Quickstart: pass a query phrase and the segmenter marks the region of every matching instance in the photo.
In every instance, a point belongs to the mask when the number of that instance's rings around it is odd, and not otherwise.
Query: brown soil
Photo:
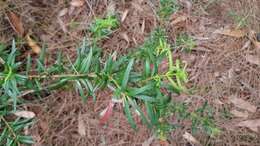
[[[215,111],[215,117],[217,125],[221,128],[222,132],[218,137],[210,138],[203,134],[199,133],[193,136],[203,145],[230,146],[260,146],[260,134],[245,128],[240,128],[234,127],[235,123],[244,120],[237,118],[224,116],[225,110],[231,110],[236,108],[227,101],[229,97],[234,95],[247,101],[258,108],[257,112],[250,114],[248,119],[260,119],[260,65],[250,63],[245,56],[254,54],[260,58],[260,49],[255,47],[250,41],[248,36],[240,38],[226,36],[214,33],[217,29],[229,27],[234,28],[237,24],[234,19],[229,15],[230,11],[237,12],[238,15],[247,17],[247,21],[246,30],[256,32],[260,31],[260,1],[256,0],[194,0],[190,15],[188,12],[187,6],[182,2],[183,8],[178,13],[173,15],[172,18],[182,15],[187,15],[189,19],[184,22],[168,26],[168,33],[171,42],[174,42],[178,34],[185,32],[189,34],[196,40],[197,46],[191,53],[187,53],[180,51],[175,51],[173,56],[180,58],[186,62],[190,81],[187,86],[195,89],[193,95],[182,95],[175,98],[190,103],[193,107],[199,107],[206,99]],[[47,44],[50,54],[55,54],[59,50],[66,52],[73,57],[76,51],[76,47],[87,33],[87,29],[95,16],[103,17],[108,11],[115,11],[121,19],[127,10],[127,16],[116,31],[107,39],[100,43],[105,52],[110,53],[116,51],[121,53],[125,53],[143,43],[145,39],[149,34],[158,24],[155,13],[155,9],[157,2],[145,0],[85,0],[86,3],[81,7],[71,8],[68,0],[8,0],[2,5],[0,1],[0,42],[9,43],[15,35],[7,20],[5,15],[6,9],[14,11],[21,16],[25,27],[35,37],[39,44]],[[99,113],[105,108],[109,101],[111,93],[107,92],[100,92],[95,104],[91,98],[86,104],[82,103],[81,99],[77,94],[72,91],[55,91],[55,92],[39,101],[24,106],[37,114],[37,123],[29,130],[36,141],[36,146],[46,145],[69,146],[80,145],[84,146],[95,145],[141,145],[152,136],[148,129],[139,122],[138,126],[139,128],[138,132],[133,131],[130,127],[121,111],[121,107],[116,107],[115,113],[106,126],[99,124]],[[170,139],[171,145],[191,145],[181,135],[190,128],[188,126],[172,132]],[[86,136],[83,137],[78,134],[78,124],[79,118],[84,121],[86,129]],[[159,145],[158,140],[153,140],[152,145]],[[67,13],[61,16],[62,11],[68,11]]]

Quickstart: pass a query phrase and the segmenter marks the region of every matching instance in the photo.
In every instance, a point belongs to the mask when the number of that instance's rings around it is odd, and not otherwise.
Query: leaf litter
[[[259,130],[258,130],[260,127],[260,119],[257,119],[253,120],[248,120],[240,122],[235,126],[241,127],[245,127],[248,128],[253,131],[255,132],[259,132]]]
[[[218,40],[220,38],[222,37],[220,34],[218,38],[218,39],[215,40],[214,41],[207,44],[205,42],[204,46],[206,44],[207,49],[213,50],[212,54],[207,52],[203,55],[205,56],[212,55],[209,57],[212,57],[211,60],[213,62],[215,61],[216,64],[223,64],[222,67],[224,67],[224,64],[228,65],[228,61],[232,62],[236,62],[238,60],[234,60],[237,58],[230,58],[221,56],[219,60],[216,59],[219,52],[227,53],[225,51],[227,50],[226,45],[230,45],[231,47],[236,46],[228,39],[227,38],[227,43],[224,44],[224,43]],[[252,105],[253,104],[249,105],[249,106],[250,108],[246,107],[243,103],[242,106],[235,106],[240,109],[242,110],[236,110],[230,111],[236,116],[245,117],[247,116],[246,113],[250,113],[251,116],[252,112],[252,111],[256,111],[251,107]],[[209,75],[207,74],[207,70],[208,68],[211,72],[212,70],[211,64],[204,64],[206,67],[205,71],[203,67],[200,67],[201,70],[196,73],[200,74],[200,72],[203,77],[203,78],[198,79],[197,83],[201,84],[201,82],[205,76],[205,79],[209,80],[212,80],[207,78]],[[224,32],[227,34],[221,34],[223,35],[230,36],[230,38],[236,38],[243,39],[245,35],[239,31],[234,30],[231,30]],[[124,21],[123,22],[125,27],[130,26],[138,22],[129,22],[128,19],[133,19],[131,18],[127,18],[130,17],[134,14],[131,13],[133,12],[130,8],[129,11]],[[238,122],[239,127],[248,127],[248,124],[252,124],[254,122],[259,122],[259,120],[253,120],[255,121],[249,120],[245,120],[241,122]],[[137,43],[135,44],[139,44],[139,42],[140,38],[135,35],[133,35],[133,32],[130,32],[128,37],[130,42],[128,43],[133,43],[132,39],[133,40],[138,40],[136,41]],[[197,63],[199,63],[195,61],[201,59],[201,57],[199,54],[194,61],[194,66],[197,67]],[[64,116],[62,120],[56,119],[63,122],[61,123],[67,126],[65,123],[68,122],[64,119],[66,119],[66,116]],[[249,59],[245,59],[251,64],[258,65],[255,63],[256,62]],[[56,128],[52,129],[53,133],[47,133],[50,134],[55,134],[55,130],[57,133],[59,130],[60,129]],[[222,91],[224,92],[228,91],[224,89],[225,85],[221,85],[220,87],[216,87],[224,90]],[[61,138],[65,136],[62,132],[60,137],[56,137],[57,140],[63,139]],[[131,137],[130,140],[132,137],[129,132],[127,131],[125,136]],[[193,9],[196,9],[196,5],[198,4],[192,2],[193,6]],[[212,8],[214,9],[212,10],[211,9],[207,10],[207,12],[209,17],[210,16],[211,17],[209,12],[208,11],[211,11],[212,11],[216,8]],[[217,86],[218,84],[217,85],[213,79],[211,86],[213,83],[213,86]],[[94,6],[95,6],[96,3],[92,1],[89,3]],[[134,138],[134,140],[139,140],[140,135]],[[256,127],[260,127],[258,126],[254,126],[252,127],[254,128],[250,127],[256,131]],[[194,32],[192,33],[198,33],[196,29],[198,28],[194,28]],[[209,91],[210,92],[206,94],[212,95],[212,91]],[[244,54],[240,55],[240,60],[242,55],[243,56],[246,57],[246,55]],[[221,94],[220,92],[216,92],[219,94],[216,96],[221,96]],[[204,30],[206,31],[202,33],[204,34],[207,34],[207,32],[205,32],[209,30]],[[117,138],[115,136],[113,137],[116,142]],[[256,40],[255,42],[254,40],[253,44],[257,44]],[[189,68],[190,71],[193,72],[192,68]],[[213,22],[208,21],[210,22],[206,25],[211,25],[209,24]],[[219,91],[216,89],[214,89],[214,92]],[[95,13],[97,11],[95,7],[94,9]],[[116,41],[112,41],[115,42],[120,43],[120,41]],[[233,104],[239,104],[239,102],[237,103],[234,102]],[[251,45],[247,48],[251,49]],[[244,74],[246,73],[241,71],[242,73],[240,74]],[[58,142],[54,140],[50,142]],[[107,41],[111,44],[114,44],[109,41]],[[250,97],[253,98],[257,99],[257,97]],[[225,142],[225,138],[224,137],[223,142]],[[59,141],[65,143],[65,139],[64,141]],[[219,49],[218,51],[218,45],[221,50]],[[174,33],[171,35],[175,35],[175,31]],[[123,35],[121,39],[125,37]],[[177,56],[180,54],[174,54]],[[220,71],[222,69],[224,69],[220,67]],[[239,67],[237,70],[241,70]],[[252,82],[249,82],[249,84],[252,84]],[[73,106],[77,107],[79,106],[75,105]],[[67,132],[69,130],[63,130]],[[180,137],[182,137],[182,134],[180,134]],[[147,136],[147,140],[149,137],[150,136]],[[246,102],[250,104],[250,103],[244,100]],[[142,8],[140,5],[139,8]],[[53,121],[55,122],[55,120],[50,120]],[[50,140],[51,138],[52,137],[48,138]],[[242,75],[240,77],[244,78],[242,76]],[[122,135],[125,133],[121,133]],[[179,141],[177,139],[177,138],[175,140]],[[127,5],[126,8],[128,9]],[[127,39],[123,39],[126,40],[127,42]],[[247,71],[250,72],[251,70]],[[258,83],[257,81],[254,82]],[[141,136],[144,137],[145,139],[145,136]],[[68,30],[69,32],[71,31],[69,30]],[[210,31],[211,33],[213,32],[211,31]],[[57,40],[55,39],[54,39],[55,41]],[[246,104],[247,106],[248,106],[248,104]],[[75,124],[76,126],[78,125],[76,124]],[[72,140],[75,141],[75,139]],[[112,47],[107,47],[110,48]],[[238,113],[241,112],[243,113]],[[54,113],[49,113],[52,114]],[[77,115],[76,118],[77,120]],[[89,127],[84,127],[87,128]],[[121,128],[122,129],[125,127]],[[223,59],[223,63],[222,61]]]
[[[240,98],[238,98],[234,95],[230,97],[229,100],[230,102],[234,104],[234,106],[235,106],[242,109],[246,110],[252,113],[255,113],[257,109],[257,107],[246,101]]]

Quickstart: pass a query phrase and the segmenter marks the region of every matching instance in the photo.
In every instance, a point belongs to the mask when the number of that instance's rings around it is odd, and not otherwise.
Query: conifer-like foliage
[[[84,39],[82,44],[77,50],[77,55],[74,60],[60,52],[57,56],[55,64],[49,65],[45,64],[47,51],[44,48],[38,59],[34,60],[29,55],[26,61],[22,62],[17,61],[17,55],[19,54],[13,40],[12,49],[1,47],[0,57],[1,61],[0,82],[1,86],[0,95],[0,132],[0,145],[16,145],[33,143],[32,137],[23,135],[23,129],[33,123],[32,119],[18,118],[16,119],[12,116],[15,111],[20,110],[18,105],[23,102],[23,97],[27,95],[36,96],[42,92],[55,90],[67,86],[73,87],[79,94],[87,105],[88,97],[92,97],[95,102],[97,93],[105,89],[110,89],[114,95],[110,97],[112,105],[119,104],[123,106],[123,112],[132,128],[139,130],[135,121],[136,117],[140,118],[144,124],[162,140],[166,140],[169,132],[178,127],[169,120],[169,117],[175,116],[180,119],[188,119],[192,121],[192,129],[195,130],[200,127],[204,128],[208,134],[212,135],[218,132],[207,109],[207,105],[197,111],[191,112],[187,111],[187,106],[183,103],[177,103],[172,100],[172,93],[179,94],[184,92],[189,93],[184,84],[188,81],[188,76],[183,63],[179,60],[172,58],[172,47],[168,42],[163,28],[157,28],[151,35],[143,45],[131,53],[123,55],[119,55],[115,52],[104,59],[102,52],[98,45],[99,40],[108,36],[111,31],[117,27],[119,23],[115,17],[109,17],[102,19],[97,19],[91,27],[90,32],[93,38],[89,39]],[[109,116],[108,110],[103,112],[102,116]],[[162,65],[167,65],[167,69],[159,70]],[[93,43],[88,40],[95,40]]]

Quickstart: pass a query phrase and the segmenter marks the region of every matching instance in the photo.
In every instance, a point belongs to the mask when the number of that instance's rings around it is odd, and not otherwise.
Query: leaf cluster
[[[192,37],[185,33],[183,33],[179,35],[176,40],[176,47],[181,49],[183,51],[187,52],[191,52],[193,48],[194,49],[196,47],[196,43],[194,39]]]
[[[160,6],[158,12],[159,17],[165,20],[165,19],[167,20],[172,14],[176,12],[180,9],[180,5],[179,5],[177,0],[160,0]]]
[[[17,103],[21,103],[17,96],[21,95],[21,91],[25,85],[26,79],[27,79],[26,75],[22,75],[18,73],[22,63],[15,60],[17,54],[16,49],[15,43],[13,40],[13,44],[12,46],[11,51],[8,55],[8,51],[5,50],[5,47],[1,47],[1,44],[0,47],[1,68],[0,77],[0,83],[1,87],[0,94],[0,132],[1,130],[0,139],[0,145],[14,146],[18,145],[22,143],[28,144],[32,144],[33,142],[32,138],[29,136],[24,135],[23,132],[24,128],[28,126],[32,123],[31,119],[25,119],[17,118],[9,121],[5,118],[11,116],[16,111]]]

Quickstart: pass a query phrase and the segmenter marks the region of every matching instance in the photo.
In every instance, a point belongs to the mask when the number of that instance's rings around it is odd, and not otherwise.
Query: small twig
[[[29,94],[35,93],[37,91],[35,90],[27,90],[23,92],[18,96],[16,97],[19,98],[20,98],[25,96]]]
[[[95,13],[92,7],[88,1],[89,0],[85,0],[85,1],[90,9],[90,10],[94,17],[96,17]]]

